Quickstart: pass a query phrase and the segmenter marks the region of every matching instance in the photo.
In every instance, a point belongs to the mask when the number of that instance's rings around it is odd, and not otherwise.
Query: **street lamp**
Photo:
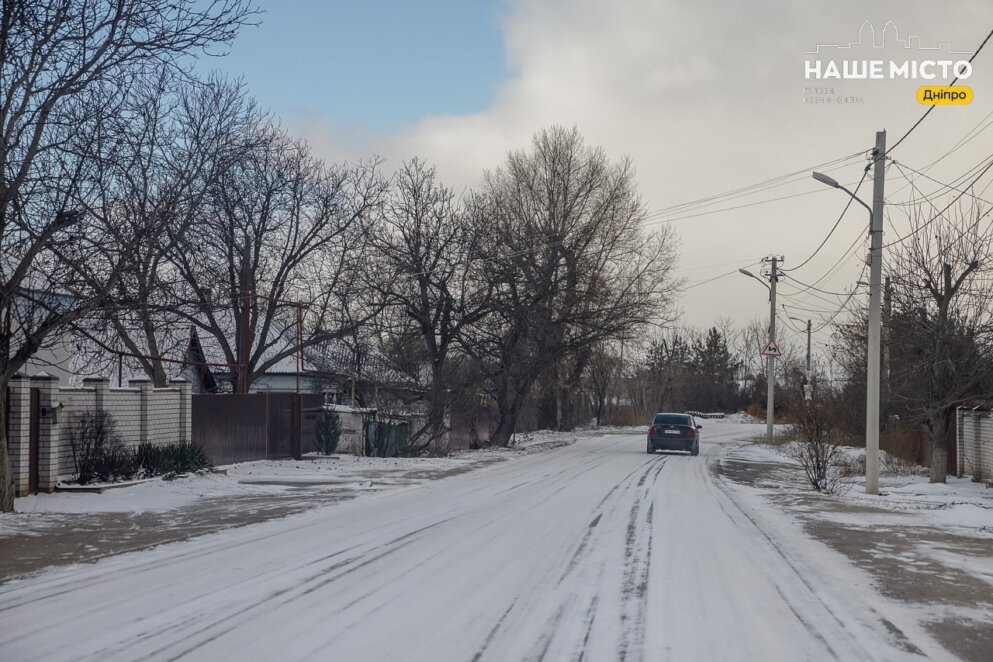
[[[876,133],[876,146],[873,152],[874,180],[873,203],[872,208],[853,192],[829,176],[816,172],[812,173],[813,178],[829,186],[842,190],[868,210],[870,218],[870,268],[868,324],[866,419],[866,494],[878,495],[879,471],[879,450],[880,360],[881,305],[880,299],[882,255],[881,235],[884,198],[884,167],[886,155],[885,130]]]
[[[770,311],[769,340],[771,345],[775,340],[776,324],[776,284],[778,279],[777,264],[778,260],[777,256],[771,256],[770,285],[766,285],[762,280],[749,271],[743,268],[739,269],[739,272],[760,282],[769,289]],[[770,353],[767,357],[767,440],[770,445],[773,441],[774,404],[775,389],[774,364],[775,356]]]
[[[852,191],[829,176],[818,172],[814,171],[811,176],[816,180],[834,188],[837,188],[849,194],[849,196],[866,208],[870,216],[870,225],[872,220],[872,208],[860,198]]]

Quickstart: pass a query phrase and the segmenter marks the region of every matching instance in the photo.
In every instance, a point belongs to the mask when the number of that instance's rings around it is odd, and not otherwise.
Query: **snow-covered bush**
[[[842,465],[845,455],[840,444],[840,435],[835,423],[835,418],[830,408],[822,404],[812,404],[794,414],[793,429],[797,437],[797,441],[785,447],[786,453],[800,464],[809,483],[816,491],[834,494],[843,491],[846,486]]]

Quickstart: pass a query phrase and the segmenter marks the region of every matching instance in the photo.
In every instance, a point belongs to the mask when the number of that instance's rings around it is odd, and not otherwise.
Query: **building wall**
[[[956,474],[961,475],[968,475],[979,481],[993,482],[993,418],[990,411],[958,409],[957,458]]]
[[[364,410],[343,405],[327,405],[326,409],[334,412],[338,415],[342,431],[338,446],[337,452],[343,454],[349,454],[361,456],[365,454],[363,423],[363,414]]]

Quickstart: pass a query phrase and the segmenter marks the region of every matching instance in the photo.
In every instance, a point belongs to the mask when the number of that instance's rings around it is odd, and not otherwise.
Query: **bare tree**
[[[993,236],[987,215],[978,204],[941,214],[920,206],[910,209],[911,234],[893,253],[893,306],[891,336],[891,394],[908,409],[914,419],[926,425],[930,435],[930,482],[945,482],[947,473],[946,439],[958,405],[993,395],[993,301]]]
[[[586,373],[592,392],[594,403],[595,424],[598,428],[604,419],[609,398],[620,374],[621,363],[619,354],[611,342],[605,341],[591,347],[591,357],[586,366]]]
[[[282,129],[262,117],[248,128],[247,151],[221,173],[211,190],[204,215],[180,236],[175,236],[170,261],[177,274],[175,296],[178,318],[197,328],[208,354],[219,355],[232,369],[227,378],[235,389],[244,368],[248,372],[242,388],[297,351],[348,337],[383,307],[365,286],[364,271],[368,268],[368,226],[386,188],[375,162],[353,165],[328,165],[315,159],[303,142],[289,138]],[[297,338],[298,314],[303,333]],[[247,348],[248,366],[243,368]]]
[[[494,443],[507,444],[516,428],[517,419],[537,379],[568,355],[671,314],[669,306],[674,284],[671,274],[675,241],[668,229],[649,236],[642,228],[645,212],[635,184],[633,166],[627,160],[612,164],[601,150],[586,147],[578,130],[555,127],[536,134],[530,150],[510,153],[505,167],[487,175],[484,188],[487,232],[485,277],[493,286],[492,312],[466,334],[465,349],[490,369],[490,391],[498,406],[499,418],[493,437]]]
[[[245,0],[115,0],[3,0],[0,22],[0,198],[0,233],[3,242],[0,263],[0,307],[10,312],[0,338],[0,391],[41,345],[87,313],[105,304],[128,263],[127,257],[135,237],[124,236],[128,229],[109,228],[85,212],[102,188],[95,165],[98,154],[113,154],[112,118],[128,97],[132,86],[163,62],[176,66],[185,54],[230,41],[251,14]],[[13,493],[4,419],[0,424],[0,512],[13,510]]]
[[[383,205],[379,225],[372,235],[372,241],[383,262],[384,269],[374,274],[372,284],[387,302],[400,309],[422,341],[424,358],[429,366],[429,401],[425,441],[436,454],[446,454],[445,416],[455,385],[450,380],[447,364],[456,340],[466,326],[475,322],[487,311],[489,295],[487,283],[476,278],[470,262],[479,258],[480,225],[472,223],[472,217],[455,199],[452,191],[438,182],[435,169],[416,159],[403,164],[394,176],[392,188]]]
[[[102,372],[119,357],[146,374],[159,388],[167,384],[168,356],[182,356],[189,338],[188,325],[181,316],[182,303],[177,295],[178,274],[172,259],[179,243],[208,212],[210,197],[224,172],[250,153],[248,141],[252,124],[262,119],[240,84],[213,78],[203,82],[176,76],[164,69],[159,76],[140,86],[130,112],[122,116],[120,157],[104,163],[102,178],[114,195],[92,212],[118,226],[143,227],[146,236],[132,251],[134,268],[118,281],[113,293],[115,306],[102,308],[96,317],[90,316],[74,325],[85,341],[91,371]]]

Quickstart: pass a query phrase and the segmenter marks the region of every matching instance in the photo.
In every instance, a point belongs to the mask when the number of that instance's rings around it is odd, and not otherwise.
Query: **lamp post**
[[[769,290],[770,309],[769,338],[770,343],[775,340],[776,324],[776,284],[778,280],[777,265],[778,259],[775,255],[771,259],[770,284],[768,286],[759,278],[746,269],[739,269],[739,272],[760,282]],[[775,385],[774,366],[775,356],[770,353],[767,358],[767,442],[771,444],[773,440],[774,407]]]
[[[884,181],[886,150],[886,131],[878,131],[876,135],[876,146],[873,152],[873,203],[872,208],[847,188],[829,176],[816,172],[812,173],[813,178],[825,184],[842,190],[868,210],[870,217],[870,266],[867,359],[866,462],[866,493],[872,495],[878,494],[879,470],[879,424],[880,390],[881,269],[882,265],[882,246],[881,242],[884,199]]]

